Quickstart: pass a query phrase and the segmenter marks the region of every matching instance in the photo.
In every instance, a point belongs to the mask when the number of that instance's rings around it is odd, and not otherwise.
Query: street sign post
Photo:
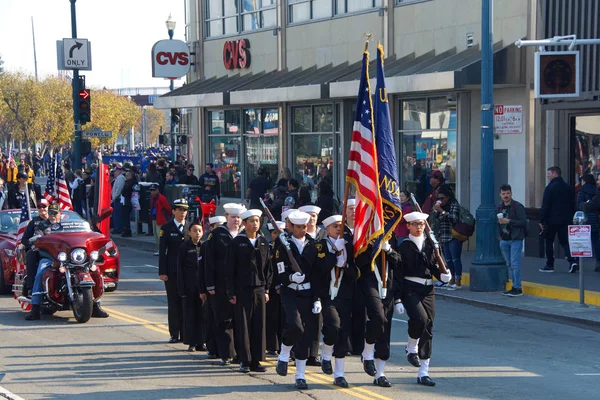
[[[585,294],[583,274],[584,274],[584,258],[593,256],[593,248],[591,238],[591,225],[584,225],[587,221],[587,219],[582,211],[577,211],[574,216],[573,223],[582,225],[568,225],[568,234],[571,257],[579,257],[579,278],[580,300],[580,305],[585,306]]]
[[[102,130],[98,128],[94,128],[94,129],[87,131],[82,131],[82,137],[89,138],[111,138],[112,136],[112,131],[102,131]]]

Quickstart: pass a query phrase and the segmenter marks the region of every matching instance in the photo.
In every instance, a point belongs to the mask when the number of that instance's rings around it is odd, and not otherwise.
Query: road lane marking
[[[579,376],[600,376],[600,373],[577,373],[574,375]]]
[[[0,387],[0,397],[5,398],[9,400],[24,400],[23,398],[9,391],[1,386]]]
[[[318,374],[307,371],[305,371],[306,380],[326,386],[364,400],[371,400],[375,399],[384,400],[392,400],[391,398],[383,396],[369,390],[350,385],[350,388],[342,388],[331,383],[327,378],[323,377]],[[127,322],[139,324],[149,329],[168,335],[170,335],[167,325],[152,322],[144,319],[120,312],[110,308],[102,307],[115,318]],[[275,367],[275,362],[271,361],[266,361],[263,364]],[[290,372],[295,372],[295,367],[289,366]],[[360,393],[362,393],[371,397],[368,397]]]
[[[143,265],[121,265],[121,268],[149,268],[158,269],[158,266],[150,265],[151,264],[147,264]]]

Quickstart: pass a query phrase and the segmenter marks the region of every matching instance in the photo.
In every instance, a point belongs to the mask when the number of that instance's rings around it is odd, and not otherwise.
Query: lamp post
[[[482,0],[482,6],[481,97],[481,203],[476,213],[477,222],[476,245],[476,254],[470,269],[470,291],[499,291],[504,289],[507,278],[505,262],[500,252],[498,240],[497,210],[494,201],[495,196],[494,167],[494,122],[493,115],[494,107],[493,78],[493,39],[492,0]]]
[[[176,148],[176,138],[175,134],[176,124],[173,117],[173,113],[171,113],[171,134],[172,160],[174,163],[177,159]],[[175,20],[173,20],[170,13],[167,20],[165,23],[168,31],[169,39],[171,40],[173,39],[174,31],[176,24]],[[174,79],[170,78],[170,88],[169,86],[170,91],[174,91]]]

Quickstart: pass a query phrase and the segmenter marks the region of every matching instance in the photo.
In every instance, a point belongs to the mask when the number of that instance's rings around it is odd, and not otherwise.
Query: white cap
[[[289,209],[283,212],[282,211],[281,217],[283,222],[285,222],[285,219],[292,213],[299,210],[295,209]]]
[[[356,199],[352,198],[353,199],[348,199],[347,202],[347,207],[354,206],[356,206]]]
[[[244,220],[252,216],[256,216],[261,217],[263,212],[257,209],[250,209],[240,214],[240,218],[243,220]]]
[[[300,206],[298,210],[303,212],[310,213],[314,213],[319,214],[321,210],[321,208],[317,206],[313,205],[307,205],[305,206]]]
[[[342,216],[340,215],[334,215],[327,218],[322,221],[325,228],[334,223],[341,222],[342,220]]]
[[[296,210],[297,211],[292,212],[288,217],[291,223],[296,225],[300,225],[307,224],[310,219],[310,215],[304,212]]]
[[[228,203],[223,206],[223,207],[225,211],[227,214],[235,216],[240,214],[246,211],[246,210],[245,206],[235,203]]]
[[[222,224],[226,222],[228,220],[223,216],[215,216],[209,218],[209,224],[212,225],[218,223]]]
[[[279,230],[283,230],[287,227],[286,226],[285,222],[277,221],[276,220],[276,224],[279,229]],[[267,229],[270,231],[275,229],[271,223],[267,223]]]
[[[408,222],[421,221],[425,221],[427,220],[429,215],[424,213],[418,212],[412,212],[405,215],[404,214],[404,219]]]

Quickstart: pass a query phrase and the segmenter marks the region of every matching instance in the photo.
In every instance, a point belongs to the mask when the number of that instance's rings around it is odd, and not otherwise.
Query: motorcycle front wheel
[[[93,309],[93,295],[91,286],[86,288],[75,288],[74,291],[75,299],[72,304],[72,308],[75,319],[80,323],[84,323],[88,322],[91,317]]]

